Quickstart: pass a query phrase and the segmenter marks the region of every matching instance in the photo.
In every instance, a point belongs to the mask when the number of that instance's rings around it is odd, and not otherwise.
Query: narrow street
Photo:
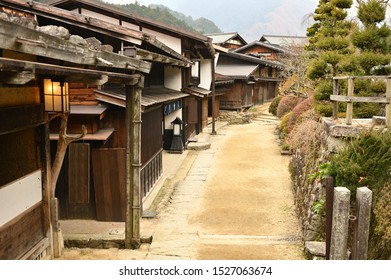
[[[217,135],[210,136],[211,148],[203,151],[189,150],[176,176],[179,181],[169,195],[164,204],[160,206],[157,217],[153,219],[143,219],[142,226],[148,228],[153,238],[152,245],[143,244],[139,250],[92,250],[88,253],[76,253],[69,249],[65,249],[64,259],[76,259],[84,257],[94,259],[205,260],[219,259],[224,260],[247,259],[286,260],[297,260],[304,259],[301,232],[294,210],[293,196],[291,191],[288,167],[289,157],[281,155],[276,139],[275,130],[276,120],[266,113],[249,124],[224,126],[217,130]],[[266,106],[263,111],[267,112]]]

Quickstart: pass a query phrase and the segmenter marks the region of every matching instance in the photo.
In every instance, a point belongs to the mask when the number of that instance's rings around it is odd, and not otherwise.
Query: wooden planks
[[[125,221],[126,207],[125,166],[125,149],[120,148],[116,149],[92,149],[92,163],[94,180],[97,220],[102,221],[112,221],[123,222]]]
[[[2,120],[0,123],[0,135],[2,134],[14,132],[33,127],[40,125],[44,123],[44,112],[42,104],[35,104],[33,105],[27,105],[21,106],[0,108],[0,120]]]
[[[41,240],[44,238],[42,220],[42,203],[38,203],[11,221],[0,228],[0,260],[13,260],[18,259],[22,256]]]
[[[89,188],[90,190],[90,145],[87,143],[71,143],[69,146],[69,170],[68,168],[69,176],[69,190],[68,197],[69,203],[89,203],[90,195]]]

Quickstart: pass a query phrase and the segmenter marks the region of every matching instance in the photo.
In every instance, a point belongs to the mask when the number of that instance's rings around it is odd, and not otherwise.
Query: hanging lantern
[[[54,81],[50,79],[44,79],[44,93],[45,107],[45,111],[50,112],[65,113],[70,111],[69,96],[69,86],[67,82],[59,81]]]

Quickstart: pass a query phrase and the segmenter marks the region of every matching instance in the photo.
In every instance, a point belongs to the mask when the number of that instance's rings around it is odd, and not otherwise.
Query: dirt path
[[[66,249],[61,259],[143,259],[158,260],[163,259],[234,260],[238,259],[295,260],[304,259],[300,228],[295,215],[288,168],[289,157],[281,156],[274,132],[276,120],[267,113],[268,105],[259,108],[265,112],[262,116],[245,125],[226,126],[218,129],[216,136],[211,136],[211,149],[204,151],[190,151],[170,184],[175,187],[172,193],[167,195],[166,204],[158,206],[159,212],[158,218],[142,222],[142,225],[153,230],[153,241],[151,245],[144,244],[139,250],[120,250]]]
[[[281,156],[274,133],[275,125],[262,119],[258,119],[249,124],[231,126],[225,130],[225,137],[214,157],[208,176],[200,210],[191,219],[192,223],[198,224],[200,239],[195,259],[303,259],[300,228],[295,215],[288,168],[288,157]]]

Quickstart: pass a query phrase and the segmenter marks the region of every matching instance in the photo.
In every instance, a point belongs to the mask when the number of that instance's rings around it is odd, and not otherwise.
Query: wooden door
[[[93,175],[95,191],[95,196],[97,220],[102,221],[110,221],[123,222],[125,221],[126,207],[126,171],[125,167],[126,159],[125,149],[121,148],[116,149],[92,149],[92,159]]]

